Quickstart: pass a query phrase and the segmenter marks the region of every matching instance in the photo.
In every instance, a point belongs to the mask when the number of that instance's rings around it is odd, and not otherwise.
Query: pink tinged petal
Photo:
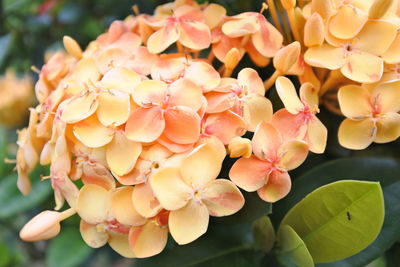
[[[97,110],[98,106],[98,102],[97,98],[95,94],[91,92],[86,92],[81,95],[70,99],[65,101],[62,106],[61,113],[61,120],[67,123],[75,123],[89,117]]]
[[[83,165],[83,169],[82,182],[85,184],[92,184],[100,186],[108,190],[112,189],[116,187],[116,183],[114,178],[106,167],[99,163],[87,163]]]
[[[335,47],[328,44],[323,44],[323,45],[315,47],[308,48],[304,55],[304,59],[306,63],[314,67],[326,68],[331,70],[335,70],[341,68],[346,63],[346,59],[345,50],[340,47]]]
[[[354,48],[367,52],[374,55],[379,56],[386,52],[395,39],[397,34],[397,25],[386,21],[370,20],[365,25],[362,30],[353,41]],[[377,39],[380,42],[376,42]]]
[[[308,146],[305,142],[301,141],[294,140],[286,142],[279,148],[280,161],[279,162],[281,167],[288,171],[295,169],[303,163],[307,157],[308,153]]]
[[[184,72],[187,67],[186,63],[186,58],[184,57],[179,57],[177,58],[168,58],[161,60],[159,60],[152,66],[151,71],[151,75],[152,79],[157,80],[166,81],[170,82],[179,79]]]
[[[190,108],[183,106],[177,106],[172,108],[167,109],[165,113],[165,126],[164,133],[167,138],[172,141],[179,144],[188,144],[196,142],[198,140],[200,133],[200,122],[201,120],[198,114]]]
[[[238,82],[240,86],[245,87],[248,92],[255,93],[259,95],[264,96],[265,92],[264,86],[262,80],[258,74],[258,72],[251,68],[243,68],[238,74]]]
[[[155,196],[159,201],[163,208],[170,210],[176,210],[181,208],[185,206],[192,197],[192,193],[193,189],[184,182],[181,177],[179,168],[166,167],[168,168],[163,168],[154,174],[150,180],[151,187]]]
[[[133,61],[129,62],[129,64],[130,68],[137,72],[138,74],[146,76],[150,75],[152,67],[156,64],[159,59],[158,55],[152,54],[148,51],[147,47],[141,46],[137,48],[136,47],[134,54],[135,56]]]
[[[202,105],[202,99],[203,95],[202,93],[202,89],[189,79],[185,78],[182,78],[177,80],[171,84],[168,90],[169,94],[168,103],[169,106],[185,106],[190,108],[195,111],[199,110]]]
[[[400,62],[400,33],[397,33],[397,35],[395,39],[392,43],[390,47],[382,54],[382,58],[384,59],[385,63],[391,64],[395,64],[399,62]]]
[[[212,146],[208,144],[204,144],[194,149],[183,161],[180,169],[180,173],[183,181],[187,184],[196,189],[204,188],[205,185],[216,178],[221,170],[222,164],[222,160],[216,149]]]
[[[270,62],[271,61],[270,58],[263,55],[255,48],[253,42],[248,42],[245,46],[247,54],[248,54],[254,64],[255,64],[260,67],[264,67],[268,65]]]
[[[301,84],[301,86],[299,92],[300,98],[301,100],[304,104],[305,105],[309,107],[310,111],[314,113],[319,112],[319,108],[318,107],[319,101],[318,88],[317,88],[312,84],[308,82]]]
[[[339,128],[338,135],[339,143],[344,147],[349,149],[360,150],[367,148],[374,140],[376,136],[377,129],[375,123],[370,119],[366,119],[359,121],[354,121],[349,119],[345,119],[341,124]]]
[[[298,114],[300,111],[304,109],[304,105],[301,101],[298,96],[295,88],[292,82],[287,78],[283,76],[282,76],[277,79],[275,84],[277,92],[281,100],[284,104],[287,111],[293,114]]]
[[[118,222],[122,224],[134,226],[138,226],[143,225],[146,221],[146,219],[138,213],[133,205],[132,198],[133,186],[127,186],[125,187],[119,187],[112,193],[111,198],[111,209],[113,214]]]
[[[96,58],[96,62],[97,66],[103,74],[107,73],[110,70],[115,67],[125,66],[129,63],[129,59],[133,56],[127,51],[123,50],[119,48],[107,48],[99,54]]]
[[[271,121],[272,116],[273,112],[272,103],[265,97],[260,95],[254,94],[249,94],[244,98],[243,107],[243,118],[246,122],[248,131],[255,131],[257,125],[261,122],[267,122]]]
[[[286,172],[284,172],[275,171],[270,174],[269,178],[268,183],[257,191],[257,192],[261,199],[265,200],[264,201],[273,203],[281,199],[287,195],[290,191],[291,187],[291,182],[289,174]]]
[[[54,211],[47,210],[38,214],[29,221],[24,226],[21,230],[19,234],[20,238],[25,241],[29,242],[33,242],[50,239],[57,235],[60,231],[60,222],[62,219],[61,213]]]
[[[157,54],[163,51],[178,40],[180,36],[180,31],[176,24],[172,22],[171,24],[170,22],[164,27],[163,27],[155,32],[148,38],[147,43],[147,47],[150,53]]]
[[[342,74],[346,77],[354,81],[362,83],[371,83],[379,81],[381,79],[383,72],[383,59],[368,53],[360,51],[355,51],[349,54],[348,59],[345,65],[341,69]]]
[[[205,94],[205,96],[207,100],[207,105],[206,112],[209,113],[217,113],[225,111],[232,108],[237,100],[237,96],[236,95],[232,93],[220,92],[211,91],[211,92]]]
[[[400,112],[400,80],[396,80],[390,82],[382,83],[378,85],[373,89],[371,93],[371,97],[372,101],[378,105],[379,110],[381,113],[392,112]]]
[[[142,150],[142,144],[127,139],[125,135],[122,131],[116,131],[113,140],[107,145],[106,152],[106,159],[111,171],[117,175],[122,176],[128,173],[133,169],[140,154]]]
[[[162,109],[158,107],[154,107],[150,108],[139,108],[132,112],[126,124],[125,129],[125,133],[128,139],[138,142],[143,142],[147,143],[155,141],[162,133],[165,127],[164,113]]]
[[[133,251],[134,255],[138,258],[145,258],[153,256],[159,254],[165,247],[167,243],[168,235],[168,228],[159,226],[155,220],[149,220],[145,225],[138,227],[131,227],[129,234],[129,244]]]
[[[217,152],[222,161],[224,160],[227,154],[227,152],[225,146],[220,139],[215,136],[209,135],[205,135],[200,138],[197,144],[197,145],[206,144],[207,144],[213,147]]]
[[[187,205],[180,209],[176,210],[170,212],[168,224],[169,226],[170,232],[175,241],[180,245],[187,244],[197,239],[207,231],[209,220],[209,213],[207,207],[200,201],[190,200]]]
[[[120,91],[111,89],[104,92],[100,93],[98,101],[99,101],[99,105],[97,111],[97,115],[100,122],[105,126],[118,126],[124,124],[128,120],[130,112],[130,94]]]
[[[209,64],[205,62],[199,61],[198,62],[194,62],[186,69],[184,77],[188,78],[189,79],[198,85],[202,88],[203,92],[208,92],[215,88],[219,85],[221,78],[220,79],[220,74]]]
[[[232,138],[244,135],[246,131],[246,125],[244,120],[240,116],[235,113],[231,111],[225,111],[223,112],[209,115],[206,119],[205,126],[205,133],[209,135],[213,135],[220,139],[224,144],[229,144]]]
[[[197,21],[191,20],[184,20],[179,24],[180,34],[179,42],[186,47],[193,49],[198,50],[204,49],[209,47],[211,43],[211,33],[209,27],[205,24]]]
[[[101,85],[106,89],[113,89],[125,92],[129,94],[132,94],[137,85],[141,82],[141,77],[135,72],[127,68],[123,67],[117,67],[113,68],[105,74],[101,81]]]
[[[186,152],[192,149],[193,147],[193,143],[185,144],[179,144],[174,142],[169,139],[164,135],[161,135],[157,140],[158,143],[163,146],[170,151],[174,153],[181,153]]]
[[[252,42],[257,51],[261,54],[266,57],[273,57],[276,53],[282,46],[283,41],[283,37],[279,31],[271,24],[269,23],[263,15],[259,15],[259,19],[258,19],[260,26],[260,30],[256,32],[251,36]]]
[[[327,129],[321,121],[315,116],[313,116],[312,120],[308,122],[307,129],[307,135],[305,139],[309,146],[310,151],[314,152],[319,154],[324,153],[326,147],[327,141],[327,137],[328,133]]]
[[[231,38],[221,33],[220,40],[215,43],[213,43],[212,47],[212,51],[218,60],[222,62],[225,62],[226,55],[232,48],[236,48],[240,51],[242,47],[240,38]]]
[[[393,112],[388,112],[379,118],[377,122],[377,131],[376,138],[374,141],[377,143],[387,143],[396,140],[400,135],[400,114]]]
[[[241,19],[235,20],[231,20],[224,23],[222,27],[222,30],[224,34],[230,37],[239,37],[247,35],[252,34],[260,30],[260,26],[259,22],[255,16],[248,16],[248,17]]]
[[[133,99],[138,106],[146,107],[146,106],[158,104],[162,104],[165,99],[167,92],[167,84],[161,81],[150,80],[146,80],[142,82],[137,86],[132,94]]]
[[[276,160],[278,155],[278,150],[282,143],[282,139],[281,135],[275,127],[271,123],[261,122],[257,127],[254,134],[252,141],[252,147],[254,155],[260,159]]]
[[[361,10],[350,5],[348,5],[340,8],[336,14],[329,20],[328,29],[332,35],[340,39],[350,39],[356,36],[360,32],[364,25],[368,20],[368,15]]]
[[[116,232],[112,231],[108,231],[110,236],[108,242],[109,246],[115,251],[122,256],[128,258],[134,258],[135,256],[133,251],[131,247],[130,246],[129,241],[128,234],[123,234]]]
[[[161,210],[162,208],[159,202],[155,196],[149,182],[141,184],[135,186],[132,193],[132,201],[135,208],[138,213],[144,217],[149,218],[156,216]]]
[[[245,199],[240,191],[231,181],[224,179],[216,179],[218,180],[211,181],[206,187],[202,193],[202,201],[206,206],[211,216],[216,216],[218,217],[231,215],[235,213],[241,209],[245,203]]]
[[[84,85],[90,82],[94,82],[98,81],[101,76],[101,74],[99,70],[96,65],[96,63],[94,59],[90,57],[86,58],[84,58],[79,61],[76,65],[74,69],[74,73],[76,82],[80,85]]]
[[[340,88],[338,92],[338,99],[340,106],[341,112],[347,117],[352,119],[357,120],[364,118],[370,115],[372,111],[370,100],[370,93],[364,88],[360,86],[354,85],[347,85]]]
[[[105,189],[97,185],[91,184],[87,184],[82,187],[79,192],[76,202],[76,210],[79,216],[85,221],[90,224],[97,224],[103,222],[107,219],[108,215],[109,206],[109,192]]]
[[[269,174],[271,171],[271,166],[268,162],[260,160],[256,156],[252,156],[249,158],[241,158],[235,162],[231,169],[229,173],[229,177],[236,185],[244,190],[249,192],[253,192],[259,189],[267,183]]]
[[[143,161],[142,162],[140,158],[137,161],[135,168],[128,173],[124,175],[120,176],[114,173],[113,174],[113,175],[120,184],[125,185],[135,185],[140,184],[145,182],[146,178],[145,174],[144,174],[139,166],[140,166]]]
[[[87,245],[93,248],[98,248],[103,246],[108,242],[109,236],[107,232],[105,231],[98,231],[97,229],[97,225],[91,224],[88,223],[81,219],[80,224],[80,231],[82,238]]]
[[[89,148],[95,148],[103,146],[109,143],[113,139],[114,133],[114,129],[103,126],[99,121],[96,116],[92,116],[79,122],[73,126],[73,132],[76,138]]]

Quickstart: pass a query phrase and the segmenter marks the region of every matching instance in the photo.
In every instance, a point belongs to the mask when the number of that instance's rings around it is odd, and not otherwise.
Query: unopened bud
[[[371,6],[369,10],[369,18],[372,19],[379,19],[385,15],[388,10],[392,5],[393,4],[393,0],[375,0],[373,4]]]
[[[47,210],[40,213],[31,219],[22,229],[19,234],[21,239],[28,242],[34,242],[42,240],[46,240],[54,237],[59,234],[61,227],[60,228],[61,212],[51,211]]]
[[[304,30],[304,44],[308,47],[314,46],[318,46],[322,44],[324,40],[324,24],[321,16],[316,12],[314,12],[308,19],[306,22]]]
[[[237,48],[233,48],[229,50],[225,57],[225,64],[226,68],[230,69],[234,69],[237,65],[239,62],[241,57],[240,54],[239,50]]]
[[[248,158],[251,156],[252,152],[251,142],[249,139],[240,137],[234,137],[230,142],[228,146],[229,153],[231,158],[241,157]]]
[[[334,8],[333,9],[333,4],[331,0],[312,0],[311,7],[311,11],[312,13],[315,12],[319,13],[323,19],[327,19],[332,15]]]
[[[286,10],[288,10],[293,9],[296,5],[296,0],[280,0],[282,7]]]
[[[276,54],[273,60],[273,64],[276,70],[283,74],[287,72],[296,62],[298,59],[300,55],[301,49],[300,43],[296,41],[280,49]]]
[[[68,36],[64,36],[63,39],[63,43],[66,50],[70,55],[78,59],[80,59],[82,56],[82,52],[81,48],[77,42],[72,38]]]

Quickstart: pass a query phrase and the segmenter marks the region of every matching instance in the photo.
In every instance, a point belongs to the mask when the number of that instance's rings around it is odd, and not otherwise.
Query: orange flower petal
[[[148,39],[147,42],[147,47],[150,53],[157,54],[163,51],[178,40],[180,36],[180,31],[176,24],[174,23],[168,23],[166,26],[153,33]]]
[[[201,87],[203,91],[204,92],[208,92],[215,88],[219,85],[221,79],[219,74],[210,64],[200,61],[198,62],[194,62],[186,69],[184,78],[185,77],[191,80]]]
[[[79,122],[73,126],[73,132],[76,138],[89,148],[95,148],[103,146],[109,143],[113,139],[114,133],[114,129],[103,126],[99,121],[96,116],[92,116]]]
[[[232,215],[238,211],[244,206],[245,200],[242,194],[238,188],[230,181],[225,179],[217,179],[209,183],[202,193],[202,202],[206,205],[210,215],[219,217],[224,216]]]
[[[109,235],[110,235],[108,242],[108,243],[112,249],[122,256],[128,258],[134,258],[135,256],[133,251],[131,247],[130,246],[129,241],[128,234],[121,234],[113,231],[109,231]]]
[[[132,199],[133,187],[131,186],[126,186],[124,187],[119,187],[114,191],[111,196],[111,209],[115,218],[119,223],[127,225],[135,226],[139,226],[145,224],[146,219],[138,213],[133,205]]]
[[[151,187],[155,195],[163,207],[168,210],[176,210],[181,208],[186,205],[188,201],[192,198],[192,188],[187,185],[181,178],[180,172],[178,168],[166,167],[168,168],[163,168],[156,172],[150,180]]]
[[[217,113],[225,111],[232,108],[237,100],[237,96],[233,93],[219,92],[212,91],[204,95],[206,96],[207,104],[208,104],[206,110],[207,113]]]
[[[267,122],[271,121],[272,116],[273,112],[272,103],[265,97],[260,95],[254,94],[249,94],[244,98],[243,107],[243,118],[246,122],[248,131],[255,131],[257,125],[261,122]]]
[[[299,91],[300,98],[303,103],[308,106],[313,113],[315,113],[319,111],[318,104],[319,104],[319,100],[318,89],[312,84],[308,82],[302,84]]]
[[[209,220],[209,213],[206,206],[200,201],[190,200],[185,206],[180,209],[176,210],[170,212],[168,224],[169,226],[170,232],[175,241],[180,245],[187,244],[197,239],[207,231]]]
[[[240,116],[235,113],[231,111],[225,111],[223,112],[209,115],[206,120],[205,125],[205,133],[209,135],[213,135],[217,137],[225,144],[229,144],[232,138],[244,135],[246,131],[246,125],[244,121]]]
[[[185,106],[190,108],[195,111],[199,110],[202,105],[202,99],[203,95],[202,93],[202,89],[195,84],[195,83],[190,80],[186,78],[182,78],[177,80],[170,85],[169,90],[169,95],[168,104],[171,106]]]
[[[292,82],[287,78],[283,76],[282,76],[277,79],[275,84],[277,92],[281,100],[284,104],[287,111],[293,114],[298,114],[300,111],[304,109],[304,105],[300,100],[298,96],[295,88]]]
[[[224,17],[225,17],[227,12],[225,8],[222,6],[217,4],[211,3],[204,8],[203,13],[205,21],[205,22],[211,30],[212,29],[216,27],[222,22]]]
[[[309,146],[310,151],[314,152],[315,153],[324,153],[327,142],[327,137],[328,133],[327,129],[319,119],[315,116],[314,115],[312,120],[308,122],[307,129],[307,135],[305,139]]]
[[[248,16],[248,17],[241,19],[235,20],[231,20],[224,23],[222,27],[222,30],[224,34],[230,37],[240,37],[245,35],[252,34],[260,30],[260,25],[257,20],[256,17],[252,16]]]
[[[326,68],[332,70],[338,69],[342,67],[346,62],[346,58],[344,49],[339,47],[335,47],[328,44],[323,44],[323,45],[315,47],[310,48],[305,52],[304,57],[305,62],[310,65],[315,67]]]
[[[186,152],[192,149],[193,147],[193,143],[185,144],[179,144],[172,141],[165,136],[166,135],[161,135],[157,140],[158,143],[163,146],[169,150],[174,153],[181,153]]]
[[[128,139],[138,142],[152,142],[156,140],[160,136],[164,130],[165,126],[164,114],[162,109],[158,107],[151,108],[139,108],[132,112],[126,124],[125,129],[125,133]]]
[[[231,169],[229,173],[229,178],[239,187],[246,191],[251,192],[255,191],[259,189],[267,183],[271,167],[270,164],[264,161],[260,160],[254,156],[249,157],[251,158],[241,158],[235,162]]]
[[[368,91],[361,86],[353,85],[347,85],[340,88],[338,92],[338,99],[342,113],[347,117],[352,119],[357,120],[364,118],[370,115],[371,113],[370,95]]]
[[[75,123],[84,119],[92,115],[96,111],[98,107],[98,103],[97,98],[95,94],[90,92],[86,92],[81,95],[77,97],[72,98],[60,104],[61,114],[61,120],[68,123]]]
[[[144,217],[149,218],[156,216],[158,213],[162,208],[159,202],[155,196],[153,192],[149,182],[145,183],[143,183],[135,186],[133,190],[132,197],[133,204],[137,212]]]
[[[377,124],[377,131],[376,138],[374,141],[378,143],[385,143],[393,141],[397,139],[400,135],[400,114],[393,112],[388,112],[378,119]]]
[[[137,86],[132,94],[133,100],[139,105],[143,107],[150,105],[158,104],[162,104],[165,99],[167,91],[167,84],[161,81],[150,80],[146,80],[142,82]]]
[[[79,85],[84,85],[90,82],[94,82],[98,81],[101,76],[101,74],[99,70],[96,65],[96,63],[94,59],[90,57],[86,58],[84,58],[79,61],[74,68],[74,72],[75,80]]]
[[[125,123],[129,117],[130,111],[130,96],[128,93],[121,91],[110,89],[105,92],[101,93],[98,98],[99,104],[97,111],[97,115],[100,122],[105,126],[117,126],[121,125]]]
[[[338,135],[339,142],[343,147],[351,149],[358,150],[364,149],[370,145],[374,140],[376,136],[376,132],[377,132],[375,124],[372,120],[366,119],[359,121],[354,121],[349,119],[345,119],[341,124],[339,128]]]
[[[98,248],[103,246],[108,242],[109,236],[107,232],[105,231],[102,232],[97,230],[97,229],[96,225],[88,223],[81,219],[80,224],[80,231],[82,238],[87,245],[93,248]]]
[[[295,139],[301,140],[305,137],[307,130],[307,126],[304,122],[300,116],[291,114],[284,108],[279,110],[273,114],[271,122],[274,127],[280,132],[284,141]]]
[[[346,77],[354,81],[362,83],[371,83],[379,81],[381,79],[383,72],[383,59],[374,55],[360,51],[356,51],[349,54],[347,62],[341,69],[342,74]]]
[[[372,91],[371,94],[372,94],[371,99],[376,102],[379,106],[381,113],[392,112],[400,112],[400,81],[398,80],[378,84]]]
[[[251,68],[243,68],[238,74],[238,79],[237,79],[240,86],[247,88],[249,92],[258,94],[262,96],[264,96],[265,92],[265,89],[262,80],[258,74],[258,72]]]
[[[287,195],[290,191],[291,186],[291,182],[289,174],[287,172],[283,172],[275,171],[270,174],[269,178],[268,183],[257,191],[257,192],[261,199],[265,200],[264,201],[273,203],[281,199]]]
[[[332,35],[340,39],[350,39],[356,36],[360,32],[364,25],[368,20],[368,15],[361,10],[350,5],[347,5],[340,8],[336,14],[329,20],[328,27],[329,30]]]
[[[285,143],[279,148],[280,161],[280,165],[287,171],[293,170],[299,166],[304,162],[307,157],[308,153],[308,146],[305,142],[301,141],[293,140]]]
[[[107,190],[109,190],[116,187],[116,183],[114,178],[106,167],[101,164],[96,162],[97,163],[87,163],[83,165],[83,169],[82,182],[85,184],[92,184],[100,186],[106,189]]]
[[[261,15],[258,20],[260,26],[260,30],[254,33],[251,37],[252,42],[254,46],[260,54],[266,57],[273,57],[282,46],[283,41],[283,37],[279,31],[271,24],[267,21],[265,17]]]
[[[390,47],[382,55],[382,57],[386,63],[391,64],[395,64],[399,62],[400,62],[400,33],[397,33],[397,35],[395,39],[392,43]]]
[[[176,106],[166,110],[165,115],[165,126],[164,133],[167,138],[172,141],[179,144],[188,144],[196,142],[198,140],[200,133],[200,118],[197,113],[190,108],[183,106]]]
[[[191,20],[184,20],[179,24],[180,34],[179,42],[186,47],[193,49],[198,50],[204,49],[209,47],[211,43],[211,33],[209,27],[205,24],[197,21]]]
[[[278,150],[282,143],[282,138],[280,134],[276,128],[272,124],[263,122],[257,126],[252,141],[252,147],[254,155],[261,159],[275,159],[278,154]]]
[[[113,68],[105,74],[101,81],[101,85],[106,89],[113,89],[125,92],[129,94],[132,94],[134,90],[141,80],[140,75],[133,71],[127,68],[123,67],[117,67]]]
[[[109,192],[105,189],[97,185],[91,184],[87,184],[82,187],[79,192],[76,202],[76,210],[79,216],[86,222],[90,224],[97,224],[103,222],[107,219],[108,215],[108,210]]]

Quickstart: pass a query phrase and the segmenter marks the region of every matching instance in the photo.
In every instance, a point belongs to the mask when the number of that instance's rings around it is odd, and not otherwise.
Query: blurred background
[[[154,0],[83,0],[79,1],[65,0],[0,0],[0,175],[0,266],[51,266],[63,267],[86,266],[185,266],[189,265],[226,266],[257,266],[256,262],[262,262],[264,266],[277,266],[273,259],[260,252],[246,250],[246,245],[252,237],[249,225],[255,219],[271,211],[271,206],[259,200],[256,194],[245,194],[247,207],[236,215],[222,219],[213,219],[208,234],[190,245],[179,247],[172,242],[168,243],[167,248],[161,255],[148,260],[130,260],[122,258],[106,246],[96,250],[89,247],[82,241],[79,231],[79,219],[76,215],[63,222],[61,234],[52,240],[33,243],[22,242],[18,237],[18,233],[24,223],[41,211],[54,208],[53,192],[48,181],[40,182],[40,175],[48,175],[47,167],[37,167],[30,176],[33,182],[32,193],[25,197],[18,190],[16,186],[17,175],[14,170],[17,146],[16,141],[16,129],[26,126],[28,117],[28,107],[36,105],[33,99],[34,82],[38,79],[36,73],[31,70],[31,65],[39,69],[52,52],[62,48],[62,36],[68,35],[76,39],[83,48],[105,30],[113,20],[124,18],[132,12],[131,5],[138,5],[141,13],[151,13],[157,5],[167,2]],[[337,158],[354,156],[363,157],[381,157],[400,158],[400,145],[398,141],[387,146],[375,145],[361,152],[352,152],[339,146],[335,134],[330,134],[328,144],[327,153],[323,155],[310,155],[306,162],[291,175],[295,179],[313,167]],[[250,10],[259,11],[262,0],[215,0],[227,9],[229,15]],[[322,107],[320,116],[330,133],[335,133],[342,118],[329,112]],[[393,261],[395,267],[400,260],[400,246],[396,243],[388,252],[384,259],[385,265]],[[283,106],[272,89],[269,96],[276,110]],[[232,162],[227,161],[221,177],[227,177],[227,171]],[[263,69],[262,73],[264,80],[272,70]],[[18,96],[25,101],[11,101]],[[272,216],[273,222],[280,221]],[[240,64],[247,65],[246,59]],[[378,258],[377,265],[383,260]]]

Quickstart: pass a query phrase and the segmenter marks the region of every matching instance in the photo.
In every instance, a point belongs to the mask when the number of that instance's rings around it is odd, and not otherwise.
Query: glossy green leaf
[[[52,240],[50,242],[46,255],[46,260],[47,266],[52,267],[69,267],[82,266],[83,263],[89,256],[92,253],[93,249],[86,245],[82,239],[79,232],[79,228],[75,227],[64,227],[59,235]]]
[[[283,225],[285,226],[280,227],[278,234],[278,245],[279,249],[278,256],[278,260],[285,266],[293,266],[310,267],[314,266],[313,258],[311,256],[304,242],[295,231],[293,228],[288,225]]]
[[[275,231],[270,219],[268,216],[264,216],[254,221],[252,225],[252,229],[253,235],[255,242],[257,248],[265,252],[268,252],[273,248],[275,240]]]
[[[376,239],[382,227],[384,218],[384,203],[382,190],[379,183],[349,180],[332,183],[319,188],[308,195],[291,209],[283,219],[281,225],[290,225],[298,234],[302,238],[316,263],[330,262],[342,259],[353,255],[365,248]]]

